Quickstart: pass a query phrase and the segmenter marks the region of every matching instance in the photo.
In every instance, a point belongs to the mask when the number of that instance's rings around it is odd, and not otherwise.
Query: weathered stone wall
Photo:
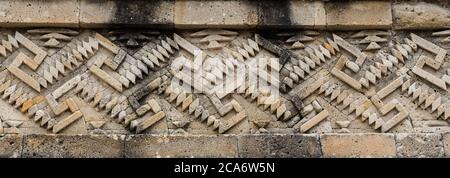
[[[233,158],[237,157],[246,158],[279,157],[308,158],[313,157],[414,157],[450,157],[450,138],[449,134],[438,134],[434,133],[422,134],[414,134],[400,133],[398,134],[306,134],[285,135],[279,134],[269,135],[265,134],[253,135],[244,135],[210,136],[200,135],[196,136],[176,135],[41,135],[22,135],[8,134],[0,137],[0,157],[92,157],[96,158],[109,157],[150,157],[155,158],[178,157],[228,157]]]
[[[450,109],[450,95],[447,88],[450,83],[449,57],[450,41],[450,12],[447,1],[281,1],[257,0],[206,1],[184,0],[134,1],[43,0],[39,1],[22,0],[16,1],[0,0],[0,135],[0,157],[344,157],[444,157],[449,155]],[[252,83],[254,76],[273,88],[259,88]],[[240,66],[250,71],[238,78]],[[185,84],[187,88],[173,85],[174,81]],[[252,65],[257,61],[262,62],[259,66]],[[200,92],[191,93],[190,88]],[[226,91],[216,91],[217,87]]]
[[[283,1],[261,0],[231,0],[227,1],[217,0],[202,1],[198,0],[162,0],[149,2],[144,0],[137,0],[132,2],[113,0],[40,0],[36,1],[28,0],[1,0],[0,5],[0,26],[5,27],[59,27],[86,28],[99,27],[97,28],[132,26],[166,28],[207,28],[211,27],[222,28],[299,28],[336,30],[337,29],[351,30],[362,29],[408,29],[435,29],[446,28],[450,27],[449,2],[445,0],[437,1],[343,1],[323,1],[291,0]]]

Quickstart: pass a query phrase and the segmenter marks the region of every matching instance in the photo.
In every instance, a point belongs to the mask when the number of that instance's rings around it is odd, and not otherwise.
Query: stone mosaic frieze
[[[146,134],[193,135],[287,133],[429,133],[450,131],[450,96],[447,88],[450,84],[449,55],[450,30],[430,31],[397,31],[387,30],[331,31],[295,30],[261,31],[213,29],[193,30],[152,30],[146,29],[124,30],[103,30],[52,28],[33,28],[29,29],[4,29],[0,31],[0,133],[37,134]],[[276,87],[261,88],[251,84],[256,79],[261,83]],[[239,68],[251,72],[239,73]],[[174,80],[184,86],[174,85]]]

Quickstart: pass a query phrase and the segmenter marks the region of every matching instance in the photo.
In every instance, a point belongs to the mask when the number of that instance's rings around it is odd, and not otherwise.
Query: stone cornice
[[[69,27],[76,28],[135,27],[190,29],[206,28],[227,28],[238,29],[261,28],[291,28],[337,30],[376,29],[440,29],[450,27],[449,9],[444,4],[437,2],[376,1],[350,1],[346,2],[326,1],[299,1],[295,0],[285,1],[256,0],[206,1],[189,0],[131,1],[109,0],[42,0],[38,1],[26,0],[1,0],[0,5],[0,27]]]

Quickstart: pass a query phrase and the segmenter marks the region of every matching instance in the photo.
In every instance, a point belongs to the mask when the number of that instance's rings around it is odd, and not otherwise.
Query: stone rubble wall
[[[385,1],[346,1],[342,2],[330,1],[311,1],[293,0],[283,1],[261,0],[232,0],[228,1],[216,0],[205,1],[189,0],[162,0],[149,2],[144,0],[129,1],[111,0],[19,0],[15,1],[4,0],[0,2],[0,27],[52,27],[91,28],[122,27],[127,26],[186,29],[199,28],[232,28],[241,29],[264,28],[293,28],[329,30],[385,29],[438,29],[450,27],[449,6],[448,1]]]
[[[206,1],[186,0],[134,1],[102,0],[0,0],[0,157],[450,157],[450,94],[447,88],[450,83],[449,55],[450,45],[450,1],[328,1],[216,0]],[[233,88],[228,93],[192,94],[167,85],[174,78],[183,79],[181,71],[174,71],[169,67],[178,58],[193,58],[194,51],[199,49],[206,53],[206,58],[217,57],[221,59],[231,56],[243,62],[262,57],[279,58],[278,62],[268,64],[259,70],[267,71],[280,70],[281,99],[275,99],[271,95],[248,86]],[[217,73],[211,72],[201,80],[218,80]],[[235,90],[244,90],[241,94],[231,93]],[[219,74],[229,76],[228,70]]]

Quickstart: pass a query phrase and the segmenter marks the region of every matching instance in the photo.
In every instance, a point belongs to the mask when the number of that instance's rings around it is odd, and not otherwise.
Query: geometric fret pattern
[[[401,30],[394,34],[387,31],[371,30],[340,32],[321,32],[306,30],[287,33],[281,31],[272,35],[257,32],[208,29],[197,31],[163,31],[151,33],[130,32],[121,36],[139,37],[139,43],[132,40],[117,40],[113,33],[84,29],[62,29],[19,29],[14,32],[0,31],[0,110],[7,111],[0,113],[0,133],[32,134],[37,133],[72,134],[144,133],[161,134],[249,134],[272,133],[350,133],[393,132],[427,132],[450,131],[450,98],[447,85],[450,85],[450,71],[447,54],[450,47],[435,35],[441,33],[433,31],[417,34]],[[249,73],[239,73],[240,69],[246,69]]]

